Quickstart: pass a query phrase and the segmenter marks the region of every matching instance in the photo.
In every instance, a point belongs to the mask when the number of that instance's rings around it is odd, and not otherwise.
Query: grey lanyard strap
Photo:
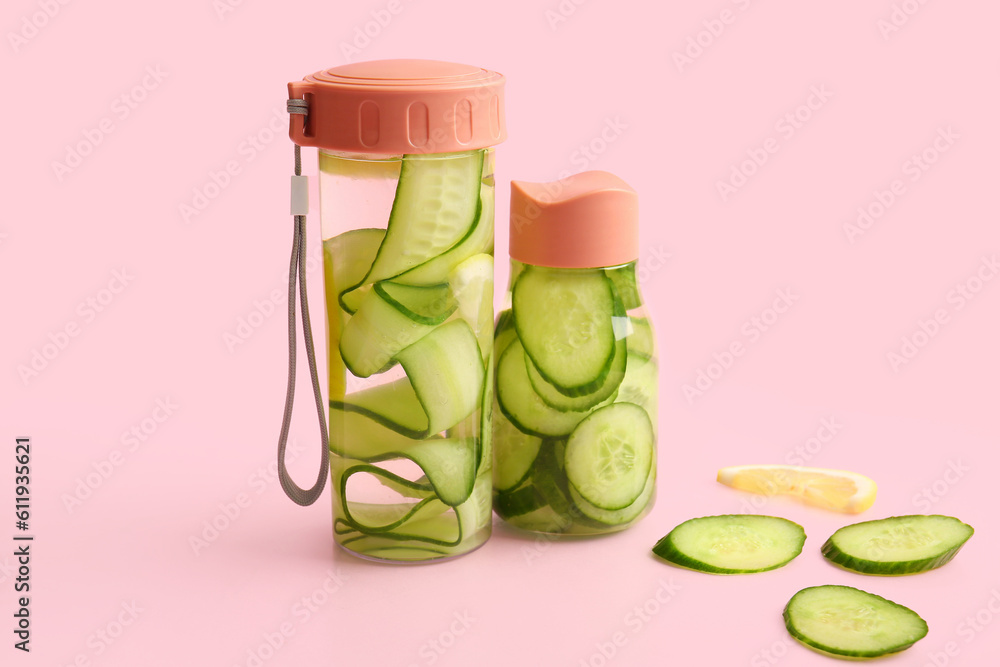
[[[307,177],[301,175],[301,149],[297,143],[294,147],[295,164],[292,182],[291,213],[294,217],[294,231],[289,273],[288,306],[289,361],[288,370],[288,380],[283,418],[278,445],[278,475],[281,486],[290,499],[299,505],[306,506],[313,504],[319,497],[324,489],[329,467],[329,442],[325,415],[316,363],[307,298],[305,261],[306,247],[306,214],[308,210],[307,188]],[[314,485],[308,489],[301,488],[291,479],[286,466],[286,448],[293,407],[296,379],[296,279],[299,285],[298,297],[301,302],[301,318],[307,359],[320,428],[322,449],[319,474]],[[308,109],[306,100],[288,100],[288,113],[307,115]]]

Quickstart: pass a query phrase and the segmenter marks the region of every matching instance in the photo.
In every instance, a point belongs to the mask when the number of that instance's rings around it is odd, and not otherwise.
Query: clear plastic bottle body
[[[621,531],[647,515],[655,502],[658,418],[658,359],[654,332],[635,277],[636,262],[611,267],[568,269],[533,267],[512,259],[508,293],[496,323],[494,359],[494,511],[509,524],[530,531],[549,534],[590,535]],[[616,351],[606,376],[590,396],[567,397],[554,391],[533,365],[532,351],[538,355],[568,343],[542,337],[531,342],[535,350],[525,350],[526,327],[517,320],[535,314],[520,312],[513,292],[525,271],[542,272],[561,288],[552,291],[551,301],[574,299],[573,285],[608,278],[614,302],[607,322],[588,322],[578,330],[561,330],[567,339],[591,336],[593,326],[613,330]],[[602,482],[632,488],[612,500],[600,487]],[[615,368],[623,369],[617,377]]]
[[[420,562],[462,555],[482,545],[491,533],[490,437],[491,385],[486,379],[492,355],[493,149],[472,152],[419,156],[421,163],[448,175],[452,165],[461,170],[478,154],[474,217],[457,223],[455,244],[435,238],[434,242],[454,246],[467,242],[463,252],[443,247],[415,260],[411,248],[426,248],[416,225],[392,233],[418,235],[399,249],[386,242],[391,225],[406,225],[406,216],[393,208],[412,207],[416,198],[449,208],[448,196],[408,188],[409,201],[397,201],[401,175],[408,174],[405,156],[361,155],[320,150],[320,189],[328,346],[330,457],[335,541],[339,546],[363,558],[399,562]],[[445,346],[457,350],[444,364],[434,362]],[[477,228],[482,247],[469,246],[472,226],[490,225]],[[386,255],[408,256],[408,263]]]

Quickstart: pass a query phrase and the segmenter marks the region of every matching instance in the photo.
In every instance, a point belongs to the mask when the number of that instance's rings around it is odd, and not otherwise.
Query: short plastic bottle
[[[551,183],[512,182],[510,235],[511,281],[503,310],[498,314],[494,342],[494,383],[493,448],[494,511],[509,524],[530,531],[559,534],[598,534],[624,530],[649,513],[655,500],[657,457],[658,369],[655,336],[635,275],[639,249],[637,193],[616,175],[592,170]]]

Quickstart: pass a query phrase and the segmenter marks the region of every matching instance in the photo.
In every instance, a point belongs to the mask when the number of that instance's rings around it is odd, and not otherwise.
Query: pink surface
[[[0,217],[0,278],[4,287],[2,409],[0,607],[3,665],[616,665],[826,665],[832,662],[788,641],[779,612],[795,590],[824,582],[854,585],[908,605],[929,621],[930,635],[890,665],[992,665],[1000,649],[997,495],[1000,301],[997,183],[998,4],[888,0],[829,3],[743,0],[693,3],[382,0],[351,3],[273,3],[214,0],[160,4],[16,0],[6,4],[4,216]],[[333,552],[329,502],[301,510],[284,497],[272,473],[285,381],[284,284],[290,238],[287,185],[292,165],[284,106],[286,81],[352,60],[417,57],[472,63],[507,75],[508,141],[497,149],[498,220],[506,220],[509,180],[547,181],[589,168],[616,172],[641,195],[641,279],[657,328],[662,360],[660,493],[654,513],[629,532],[587,541],[548,541],[500,528],[482,550],[450,563],[415,567],[376,566]],[[781,461],[858,470],[880,482],[879,499],[863,519],[920,511],[956,515],[978,529],[956,561],[936,572],[900,579],[862,577],[826,566],[817,550],[833,529],[854,520],[777,499],[758,508],[800,521],[809,535],[804,554],[781,571],[726,579],[673,569],[647,553],[657,539],[687,517],[755,509],[751,498],[714,483],[718,466]],[[13,438],[32,437],[32,653],[13,650]],[[303,378],[293,436],[301,449],[293,465],[301,483],[311,479],[317,438]],[[310,218],[313,322],[322,323],[317,216]],[[499,224],[497,295],[506,289],[506,234]]]

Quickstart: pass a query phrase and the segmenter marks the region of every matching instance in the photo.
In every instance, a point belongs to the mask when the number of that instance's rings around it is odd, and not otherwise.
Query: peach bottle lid
[[[588,171],[548,183],[511,182],[509,253],[511,258],[526,264],[563,268],[587,268],[613,266],[635,261],[638,257],[638,195],[625,181],[611,173],[602,171]]]
[[[458,152],[484,148],[498,144],[506,138],[504,115],[504,78],[501,74],[476,67],[440,61],[405,59],[359,62],[317,72],[288,85],[289,98],[308,102],[308,116],[293,114],[290,118],[290,137],[297,144],[350,153],[400,154]]]

